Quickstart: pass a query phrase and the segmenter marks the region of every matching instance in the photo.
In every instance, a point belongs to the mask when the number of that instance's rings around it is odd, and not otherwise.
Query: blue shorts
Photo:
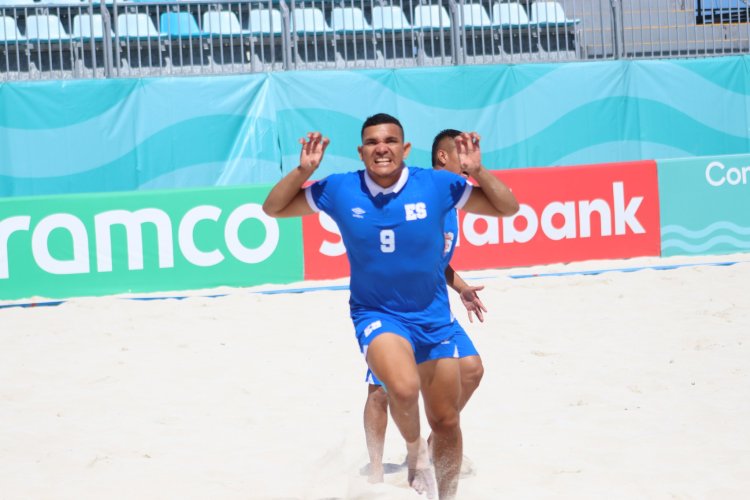
[[[440,356],[430,357],[421,361],[417,358],[417,363],[423,362],[432,359],[438,359],[444,357],[449,357],[462,358],[472,356],[479,355],[473,343],[468,335],[458,322],[459,321],[455,321],[450,325],[451,337],[453,350],[449,356]],[[372,371],[368,368],[365,381],[369,384],[374,385],[381,386],[382,384]],[[371,335],[370,341],[378,335]],[[366,354],[366,348],[363,348],[363,354]],[[360,340],[360,346],[362,350],[362,343]],[[382,333],[390,330],[383,330]],[[416,358],[416,350],[415,352],[415,360]]]

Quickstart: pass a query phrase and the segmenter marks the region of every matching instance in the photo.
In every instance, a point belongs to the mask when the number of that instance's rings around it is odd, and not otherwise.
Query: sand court
[[[366,393],[365,370],[348,316],[348,293],[344,280],[271,287],[193,291],[190,298],[144,301],[118,297],[72,299],[56,307],[0,308],[0,499],[331,499],[398,499],[421,498],[406,487],[406,470],[387,475],[385,484],[369,485],[358,470],[368,462],[361,416]],[[485,378],[462,415],[465,453],[473,469],[459,484],[459,499],[745,499],[750,492],[750,254],[720,256],[649,258],[461,273],[472,283],[486,286],[480,296],[489,310],[484,324],[471,323],[454,295],[454,312],[474,340],[485,362]],[[391,420],[386,439],[385,462],[401,464],[406,450]],[[325,286],[334,287],[303,293],[258,293],[276,289]],[[587,274],[583,271],[645,267],[642,271]],[[669,271],[647,268],[660,265],[681,265]]]

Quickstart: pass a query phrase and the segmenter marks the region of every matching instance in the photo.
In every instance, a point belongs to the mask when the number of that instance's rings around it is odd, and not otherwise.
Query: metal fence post
[[[451,39],[453,58],[453,64],[458,65],[463,64],[465,60],[465,40],[462,40],[462,35],[464,32],[463,13],[462,9],[459,9],[456,0],[449,0],[449,7],[451,18]]]
[[[624,38],[623,29],[622,6],[620,0],[610,0],[610,4],[612,12],[612,35],[614,55],[615,59],[620,59],[623,57],[624,47],[623,49]]]
[[[282,65],[284,70],[288,70],[291,68],[292,50],[292,44],[290,22],[290,10],[285,0],[280,0],[279,4],[282,20],[282,47],[283,51],[282,58]]]
[[[104,74],[105,78],[112,78],[112,73],[113,48],[112,41],[113,33],[110,14],[109,11],[104,4],[101,4],[101,11],[103,27],[103,33],[102,48],[104,63]],[[92,57],[94,61],[94,67],[96,67],[95,60],[95,54],[92,52]],[[90,10],[91,8],[91,0],[90,1]]]

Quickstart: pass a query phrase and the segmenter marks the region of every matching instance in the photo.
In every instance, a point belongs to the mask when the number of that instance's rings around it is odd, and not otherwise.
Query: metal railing
[[[713,9],[711,0],[570,0],[546,1],[444,0],[273,0],[138,2],[125,0],[106,2],[59,0],[0,0],[0,80],[98,78],[263,72],[304,69],[373,68],[654,57],[687,57],[748,52],[750,45],[747,4],[730,12]]]

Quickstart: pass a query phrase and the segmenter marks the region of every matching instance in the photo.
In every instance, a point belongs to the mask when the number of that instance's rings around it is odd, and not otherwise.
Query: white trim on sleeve
[[[305,193],[305,197],[310,207],[314,212],[319,213],[320,211],[312,197],[311,189],[311,186],[306,186],[308,187],[304,188]]]
[[[461,210],[468,200],[469,197],[473,188],[473,186],[467,182],[465,190],[461,197],[456,204],[455,207]]]

